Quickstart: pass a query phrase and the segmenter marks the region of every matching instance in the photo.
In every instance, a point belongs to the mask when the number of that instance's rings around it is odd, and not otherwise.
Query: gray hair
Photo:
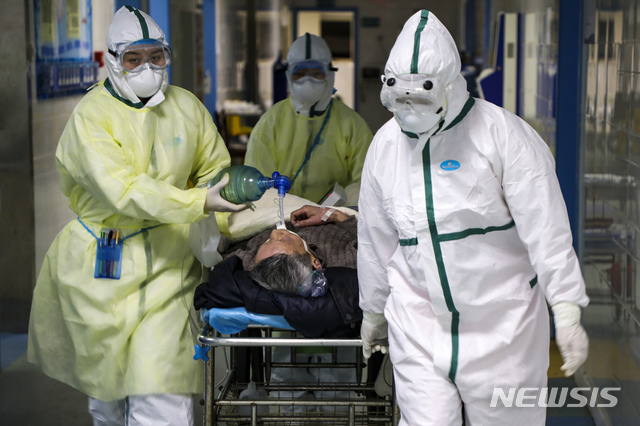
[[[307,252],[303,254],[280,254],[268,257],[259,262],[251,271],[251,277],[260,285],[270,290],[291,294],[296,294],[301,283],[312,274],[314,270],[311,257]]]

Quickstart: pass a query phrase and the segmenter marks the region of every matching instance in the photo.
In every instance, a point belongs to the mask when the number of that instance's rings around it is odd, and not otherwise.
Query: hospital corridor
[[[460,425],[640,426],[640,0],[4,0],[0,21],[0,82],[0,343],[0,426],[147,425]]]

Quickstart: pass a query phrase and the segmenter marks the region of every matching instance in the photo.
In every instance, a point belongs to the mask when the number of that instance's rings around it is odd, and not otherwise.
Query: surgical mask
[[[146,64],[144,70],[134,73],[126,73],[125,78],[128,85],[138,98],[149,98],[159,91],[163,81],[164,70],[153,69]]]
[[[327,84],[326,80],[318,80],[309,76],[307,76],[292,82],[291,87],[292,92],[291,95],[296,102],[303,107],[309,108],[321,100],[326,91]]]

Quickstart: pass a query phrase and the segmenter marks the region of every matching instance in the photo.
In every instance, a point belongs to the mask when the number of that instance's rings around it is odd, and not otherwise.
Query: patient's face
[[[271,232],[269,239],[258,248],[256,254],[254,263],[257,264],[266,258],[279,254],[304,254],[308,252],[305,246],[305,242],[295,233],[282,229],[276,229]]]

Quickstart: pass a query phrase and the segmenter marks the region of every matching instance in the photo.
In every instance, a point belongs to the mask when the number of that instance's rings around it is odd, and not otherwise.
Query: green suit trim
[[[130,107],[138,109],[142,109],[144,106],[143,102],[134,103],[122,97],[116,92],[109,79],[108,77],[105,81],[104,86],[112,96],[122,102],[126,105]]]
[[[400,246],[411,246],[418,245],[418,241],[417,237],[413,237],[415,238],[405,239],[401,239],[399,240]]]
[[[459,314],[453,300],[444,263],[440,242],[435,219],[435,213],[433,205],[432,183],[431,176],[430,143],[430,139],[426,144],[423,150],[423,161],[425,184],[426,206],[429,229],[437,265],[438,272],[446,303],[448,310],[452,313],[451,331],[452,347],[451,364],[448,376],[455,384],[455,378],[457,370],[459,346]]]
[[[482,235],[486,234],[490,232],[501,231],[509,229],[515,226],[515,222],[513,220],[506,225],[498,226],[493,226],[485,228],[470,228],[466,230],[458,232],[439,235],[439,241],[441,242],[457,240],[465,238],[471,235]]]
[[[131,6],[125,6],[129,11],[135,14],[139,21],[141,26],[142,34],[142,39],[149,39],[149,32],[147,24],[144,18],[141,14],[139,10]]]
[[[458,115],[443,131],[447,131],[448,130],[460,122],[467,114],[471,109],[473,106],[475,102],[475,98],[471,97],[470,95],[468,99],[466,102],[461,111]]]
[[[414,38],[414,43],[413,54],[411,64],[411,74],[417,74],[418,72],[419,53],[420,47],[420,40],[421,34],[425,27],[427,23],[428,19],[429,11],[423,9],[421,13],[421,18],[415,33]]]
[[[307,60],[311,59],[312,50],[311,47],[311,38],[309,33],[305,33],[305,59]]]
[[[448,376],[454,384],[458,366],[459,348],[459,324],[460,318],[451,293],[451,289],[449,284],[441,248],[442,236],[438,234],[435,216],[435,212],[433,200],[433,190],[431,174],[430,143],[430,138],[422,151],[425,185],[425,194],[427,215],[429,228],[440,280],[447,307],[452,316],[451,321],[451,333],[452,345],[451,364]],[[463,108],[459,114],[445,130],[447,130],[461,121],[468,113],[471,109],[474,103],[473,97],[469,97]],[[445,236],[458,235],[457,234],[444,234]]]

